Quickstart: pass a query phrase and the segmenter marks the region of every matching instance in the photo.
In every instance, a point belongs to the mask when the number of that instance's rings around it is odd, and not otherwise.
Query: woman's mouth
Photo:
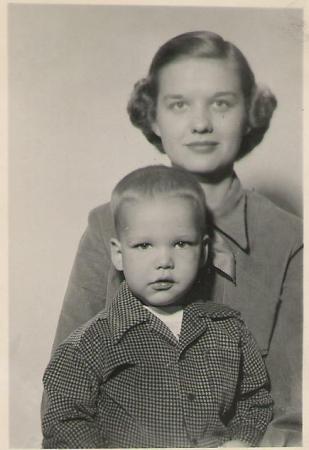
[[[189,149],[197,153],[210,153],[215,150],[215,149],[219,143],[216,141],[210,141],[206,140],[208,141],[199,141],[191,142],[185,145],[189,148]]]

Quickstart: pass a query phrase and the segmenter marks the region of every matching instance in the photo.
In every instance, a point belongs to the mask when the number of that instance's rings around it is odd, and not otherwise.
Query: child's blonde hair
[[[111,200],[111,204],[115,228],[119,236],[121,220],[121,209],[124,203],[147,199],[152,200],[158,196],[178,197],[190,200],[194,206],[196,221],[196,226],[200,228],[203,233],[207,232],[208,221],[205,197],[204,192],[196,180],[193,175],[182,169],[169,167],[161,165],[154,165],[138,169],[130,173],[120,180],[113,190]]]

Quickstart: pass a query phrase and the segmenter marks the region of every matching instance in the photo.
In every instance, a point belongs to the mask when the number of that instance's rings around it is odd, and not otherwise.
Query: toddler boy
[[[198,278],[200,269],[206,264],[208,249],[208,221],[203,190],[191,175],[182,170],[163,166],[151,166],[133,171],[119,182],[113,192],[111,205],[115,224],[116,236],[111,239],[111,256],[116,269],[123,271],[125,279],[110,307],[72,333],[56,350],[44,375],[44,385],[48,398],[48,408],[43,418],[43,448],[91,448],[256,446],[263,435],[272,415],[272,402],[268,388],[268,379],[262,358],[250,333],[236,312],[225,306],[206,301],[198,297]]]

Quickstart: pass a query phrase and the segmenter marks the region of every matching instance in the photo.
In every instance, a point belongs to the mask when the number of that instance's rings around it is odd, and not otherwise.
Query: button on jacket
[[[262,357],[252,337],[237,313],[227,307],[210,302],[192,304],[185,307],[179,342],[164,323],[151,313],[132,295],[124,282],[116,298],[107,311],[100,314],[72,334],[56,351],[45,373],[44,382],[49,401],[49,407],[43,421],[44,448],[141,447],[190,447],[194,446],[215,447],[230,439],[241,439],[249,445],[256,445],[263,434],[272,416],[272,400],[268,391],[268,378]]]
[[[203,298],[226,304],[241,312],[243,318],[256,340],[263,353],[270,376],[275,407],[274,421],[269,429],[267,445],[301,445],[300,429],[301,425],[302,298],[302,223],[300,219],[284,211],[264,197],[254,192],[243,189],[236,175],[229,192],[219,209],[212,211],[216,228],[213,264],[209,269],[205,269]],[[113,297],[122,281],[121,274],[114,269],[110,259],[109,240],[114,234],[109,203],[90,211],[88,226],[81,240],[68,285],[57,329],[54,348],[76,328],[99,312]]]

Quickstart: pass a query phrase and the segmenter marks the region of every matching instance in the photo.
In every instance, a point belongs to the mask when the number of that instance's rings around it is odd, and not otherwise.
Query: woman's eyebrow
[[[238,94],[236,92],[232,91],[218,91],[220,92],[216,92],[213,96],[213,97],[226,96],[238,97]]]
[[[167,94],[163,96],[163,100],[179,99],[185,98],[182,96],[184,95],[178,94]]]
[[[239,96],[237,92],[231,91],[217,91],[219,92],[215,92],[211,97],[229,96],[232,97],[236,98]],[[167,94],[163,96],[163,101],[172,100],[177,100],[182,99],[185,97],[181,94]]]

